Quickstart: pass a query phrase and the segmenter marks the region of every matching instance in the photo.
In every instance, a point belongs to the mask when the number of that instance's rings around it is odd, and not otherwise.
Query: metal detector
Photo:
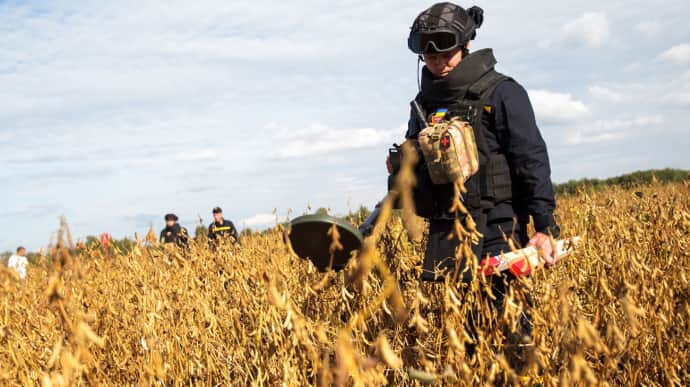
[[[318,270],[324,272],[330,269],[337,271],[342,270],[347,264],[354,252],[361,250],[365,237],[371,234],[374,225],[380,213],[380,206],[377,206],[368,219],[357,228],[344,220],[328,215],[321,214],[300,216],[290,221],[287,228],[286,235],[293,252],[300,258],[310,260]],[[337,230],[342,248],[331,252],[331,247],[333,239],[329,232],[334,226]]]

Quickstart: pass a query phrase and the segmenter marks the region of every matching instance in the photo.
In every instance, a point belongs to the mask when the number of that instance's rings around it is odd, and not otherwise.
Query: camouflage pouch
[[[418,140],[433,184],[442,184],[453,183],[460,179],[464,182],[477,172],[479,168],[478,152],[473,129],[467,122],[456,117],[448,121],[443,121],[426,128],[419,133]]]

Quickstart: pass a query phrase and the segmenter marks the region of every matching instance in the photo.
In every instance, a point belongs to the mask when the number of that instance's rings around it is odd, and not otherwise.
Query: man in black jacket
[[[420,112],[413,109],[405,138],[416,140],[423,127],[439,120],[459,117],[473,125],[479,156],[479,171],[466,182],[467,191],[462,199],[483,237],[473,248],[474,255],[479,258],[511,251],[504,237],[504,233],[522,246],[531,245],[541,249],[547,265],[554,265],[558,259],[552,250],[549,236],[558,237],[559,229],[554,219],[555,202],[550,175],[549,160],[545,143],[536,124],[534,113],[525,89],[512,79],[494,71],[496,61],[490,49],[469,53],[470,44],[483,20],[483,12],[478,6],[466,10],[452,3],[438,3],[424,11],[414,20],[408,40],[408,47],[426,63],[421,74],[420,90],[415,100]],[[417,209],[426,208],[426,213],[418,214],[430,220],[429,240],[426,252],[423,280],[440,280],[433,271],[437,266],[452,271],[456,268],[456,249],[460,242],[453,234],[456,214],[449,212],[455,195],[452,184],[436,185],[431,182],[422,158],[416,169],[417,183],[415,200]],[[512,278],[492,279],[493,305],[500,312],[503,308],[504,297]],[[527,336],[532,332],[529,316],[525,311],[521,320],[522,333]],[[468,265],[464,261],[459,263],[463,280],[470,281],[473,275],[465,269]],[[526,234],[530,216],[537,232],[530,237]],[[387,162],[388,171],[392,171],[391,163]]]
[[[168,243],[172,243],[176,244],[181,247],[188,247],[188,233],[186,228],[182,227],[178,224],[178,218],[174,213],[170,213],[165,215],[166,227],[161,231],[159,241],[164,244]]]
[[[238,233],[233,223],[229,220],[223,219],[223,210],[219,207],[215,207],[212,211],[214,219],[214,222],[209,226],[208,237],[213,243],[217,243],[221,240],[230,240],[232,244],[238,242]]]

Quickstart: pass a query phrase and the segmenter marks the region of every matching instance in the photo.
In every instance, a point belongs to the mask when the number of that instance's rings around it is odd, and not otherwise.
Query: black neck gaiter
[[[468,89],[472,85],[495,66],[496,60],[491,49],[483,49],[470,54],[466,57],[445,77],[436,77],[425,66],[422,71],[421,88],[420,96],[423,104],[426,108],[435,107],[448,106],[464,98]]]

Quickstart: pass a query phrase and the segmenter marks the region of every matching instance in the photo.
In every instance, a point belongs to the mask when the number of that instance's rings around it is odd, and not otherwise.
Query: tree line
[[[677,169],[665,168],[667,169],[637,171],[622,175],[605,179],[591,179],[587,178],[575,180],[570,180],[564,183],[558,184],[554,184],[554,190],[557,195],[573,195],[582,190],[589,191],[598,191],[606,188],[615,186],[623,188],[632,188],[638,186],[648,185],[655,182],[664,184],[669,183],[675,183],[690,180],[690,171]]]

